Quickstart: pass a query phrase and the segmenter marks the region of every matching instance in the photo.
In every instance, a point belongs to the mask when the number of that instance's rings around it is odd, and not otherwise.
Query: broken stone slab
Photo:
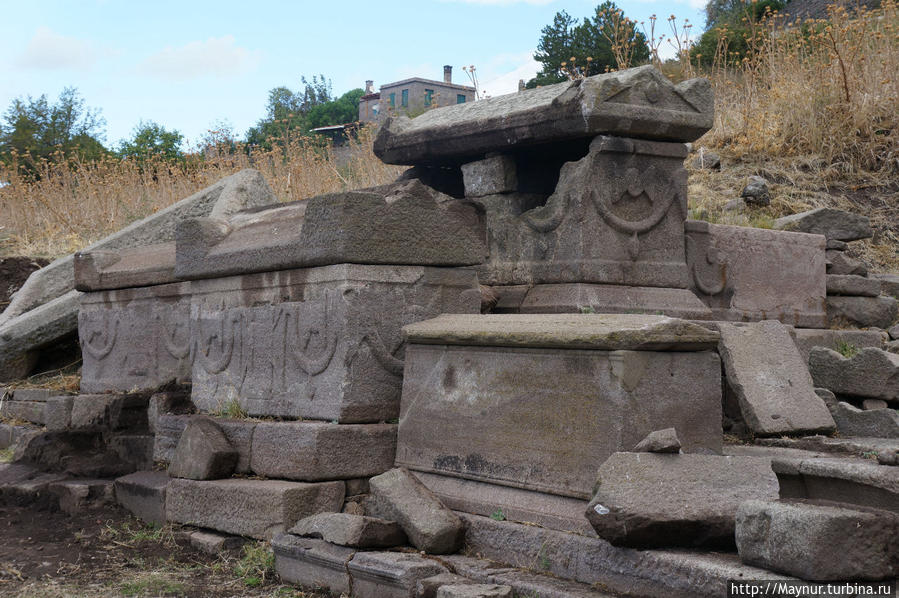
[[[150,286],[177,282],[174,275],[176,248],[174,242],[157,244],[116,250],[104,250],[82,251],[74,254],[74,271],[75,289],[86,292]]]
[[[454,584],[441,586],[436,593],[437,598],[513,598],[512,586],[491,584]]]
[[[804,361],[786,328],[778,321],[765,321],[741,326],[723,323],[718,325],[721,338],[719,349],[728,383],[736,396],[744,420],[754,434],[764,436],[803,432],[829,432],[835,430],[835,423],[822,399],[815,394],[812,378]]]
[[[615,545],[642,548],[673,546],[733,546],[734,516],[740,503],[753,498],[772,500],[778,497],[777,477],[771,469],[770,460],[765,458],[704,455],[668,455],[641,453],[616,453],[599,467],[596,493],[585,514],[598,535]]]
[[[346,565],[353,582],[353,595],[362,598],[403,598],[413,595],[417,587],[418,581],[448,571],[439,562],[417,554],[389,552],[358,552]]]
[[[452,106],[440,111],[430,111],[413,119],[404,116],[392,117],[383,124],[374,144],[375,154],[388,164],[436,164],[465,162],[494,151],[503,151],[512,147],[564,142],[606,134],[679,141],[693,141],[711,127],[714,107],[711,89],[706,79],[694,79],[674,85],[652,67],[644,66],[493,98],[487,100]]]
[[[375,515],[398,523],[415,547],[430,554],[449,554],[457,551],[463,542],[464,532],[461,520],[451,511],[445,507],[431,491],[405,469],[397,468],[370,479],[370,492],[376,511]]]
[[[227,221],[208,218],[185,221],[178,225],[175,275],[181,279],[193,279],[346,263],[400,265],[464,266],[481,263],[486,257],[483,225],[479,211],[473,204],[451,198],[412,179],[381,187],[322,195],[306,200],[242,213]]]
[[[220,412],[236,403],[250,415],[313,419],[343,423],[372,423],[394,419],[398,416],[404,353],[402,326],[443,313],[478,313],[480,302],[476,273],[467,269],[342,264],[324,267],[191,281],[191,341],[196,348],[192,371],[192,401],[201,412]]]
[[[0,505],[27,506],[34,508],[52,508],[59,503],[55,495],[49,492],[50,485],[70,479],[71,476],[64,473],[48,473],[28,463],[20,463],[17,458],[14,463],[0,463]]]
[[[48,491],[58,498],[58,506],[61,511],[70,515],[75,515],[89,509],[94,509],[103,507],[114,502],[114,496],[113,481],[106,479],[73,479],[53,483],[48,486]]]
[[[453,573],[443,573],[427,578],[418,581],[415,594],[416,598],[436,598],[438,589],[443,586],[448,585],[453,585],[470,584],[475,582],[464,577]]]
[[[116,499],[119,504],[143,521],[161,526],[166,523],[166,490],[170,481],[168,473],[164,471],[139,471],[116,479],[114,486]]]
[[[883,511],[824,501],[771,501],[749,500],[740,505],[736,518],[736,541],[741,560],[745,563],[816,581],[879,580],[895,578],[899,570],[899,515]]]
[[[891,439],[851,437],[847,438],[839,437],[830,437],[817,435],[798,438],[767,438],[757,439],[756,443],[761,446],[803,450],[830,454],[827,456],[850,456],[862,458],[866,455],[879,454],[899,450],[899,440]]]
[[[60,391],[55,390],[48,388],[17,388],[9,390],[15,400],[26,401],[46,401],[55,396],[59,395]]]
[[[138,393],[121,393],[119,394],[80,394],[72,397],[73,402],[70,418],[70,428],[75,429],[95,429],[100,428],[108,430],[131,428],[143,428],[146,424],[146,410],[149,398],[146,394]]]
[[[885,273],[872,273],[870,276],[881,281],[882,293],[893,297],[899,300],[899,274]]]
[[[818,235],[714,224],[688,219],[685,223],[686,251],[692,291],[711,309],[714,320],[735,321],[750,321],[775,319],[794,326],[821,328],[826,324],[825,303],[826,290],[824,256],[824,240]]]
[[[899,513],[899,469],[878,464],[872,451],[864,459],[850,458],[817,458],[807,459],[773,458],[771,464],[780,484],[780,498],[818,499],[835,501]],[[895,450],[896,441],[891,439],[880,439],[881,446],[891,442]],[[876,452],[886,452],[884,447]]]
[[[250,467],[256,474],[268,477],[308,481],[314,481],[366,477],[382,473],[392,467],[396,448],[396,424],[336,424],[320,422],[259,422],[253,435]]]
[[[889,329],[888,332],[890,339],[895,340],[899,340],[899,324],[897,324]]]
[[[518,190],[518,180],[515,159],[509,154],[491,154],[483,159],[463,164],[461,168],[466,197],[480,197],[493,194],[513,192]]]
[[[632,452],[667,453],[678,453],[681,449],[681,443],[676,433],[676,429],[672,427],[661,430],[657,430],[652,432],[635,446]]]
[[[827,239],[826,246],[826,250],[831,250],[846,251],[848,248],[848,243],[834,239]]]
[[[723,552],[698,552],[687,550],[637,550],[614,546],[602,539],[472,515],[461,514],[467,528],[466,544],[470,551],[492,561],[590,585],[592,590],[598,587],[613,595],[642,596],[654,598],[718,598],[727,595],[728,580],[743,579],[782,581],[796,581],[798,579],[742,564],[737,555]],[[493,583],[512,584],[515,573],[498,572],[488,580]],[[461,573],[470,576],[466,568],[459,565],[454,556],[445,558]],[[575,594],[579,598],[595,594]]]
[[[198,480],[211,480],[231,477],[238,459],[238,453],[233,448],[219,426],[210,418],[199,416],[191,418],[180,438],[171,462],[168,468],[171,477]]]
[[[899,302],[891,297],[881,296],[875,297],[851,296],[827,296],[827,313],[828,321],[831,326],[844,325],[848,324],[863,327],[889,328],[896,320],[899,309]]]
[[[275,557],[275,569],[280,579],[285,582],[308,588],[326,588],[332,593],[348,595],[352,586],[347,564],[357,554],[354,549],[336,545],[317,539],[305,538],[285,533],[274,535],[271,542]]]
[[[168,521],[208,528],[218,531],[261,539],[265,539],[296,524],[298,520],[318,512],[338,512],[342,507],[344,496],[344,482],[327,482],[311,484],[273,480],[235,479],[204,481],[173,479],[168,486],[166,500],[166,517]]]
[[[835,351],[821,347],[813,347],[809,357],[809,370],[816,386],[826,388],[839,395],[878,398],[891,402],[899,402],[899,356],[876,348],[863,348],[848,358]]]
[[[825,251],[826,269],[827,274],[836,275],[850,275],[867,276],[868,272],[868,267],[864,262],[850,257],[842,251],[832,250]]]
[[[175,225],[184,219],[206,216],[226,217],[242,209],[276,203],[277,200],[260,172],[250,169],[246,169],[221,180],[195,194],[128,226],[82,250],[86,252],[96,250],[117,250],[160,243],[174,240]],[[59,259],[33,273],[19,291],[14,295],[10,304],[0,317],[0,328],[6,325],[8,321],[39,306],[64,295],[74,289],[74,256],[70,255]]]
[[[881,282],[877,279],[853,275],[841,275],[829,274],[826,277],[827,289],[827,295],[834,295],[857,296],[875,297],[879,296],[881,292]]]
[[[848,436],[887,438],[899,438],[899,412],[895,409],[885,408],[873,410],[861,410],[848,403],[838,401],[830,408],[840,434]]]
[[[515,309],[504,309],[506,313],[538,314],[559,313],[635,314],[657,315],[696,320],[707,320],[712,318],[712,311],[687,289],[579,283],[539,284],[528,288],[524,297]]]
[[[91,292],[83,295],[78,315],[78,331],[83,360],[81,386],[82,392],[153,390],[171,383],[191,382],[191,370],[190,283],[182,282],[155,286]]]
[[[445,316],[405,327],[408,342],[397,448],[396,464],[418,472],[437,474],[589,501],[598,465],[615,451],[629,450],[653,430],[675,426],[686,451],[702,448],[717,452],[721,447],[720,411],[721,407],[720,361],[713,351],[695,350],[712,346],[718,333],[688,322],[657,316],[581,314],[521,315]],[[480,502],[488,489],[480,487],[471,498]],[[658,397],[678,397],[675,402]],[[567,431],[562,441],[558,430]]]
[[[189,543],[192,547],[205,553],[216,556],[220,555],[226,552],[237,550],[247,543],[247,539],[239,536],[218,533],[205,530],[198,530],[187,533],[186,537]]]
[[[306,537],[320,538],[328,542],[339,545],[365,549],[389,548],[401,545],[406,543],[406,535],[396,522],[370,517],[354,515],[343,513],[321,513],[300,520],[296,525],[289,529],[288,533]]]
[[[0,381],[10,381],[26,377],[36,362],[36,356],[41,349],[58,342],[72,334],[76,329],[80,292],[72,290],[4,323],[0,328]]]
[[[820,208],[783,217],[774,221],[774,229],[802,232],[823,235],[830,239],[834,239],[848,242],[872,237],[873,233],[869,219],[861,214],[830,208]]]
[[[591,141],[585,155],[579,152],[555,170],[541,155],[519,170],[540,171],[550,169],[542,178],[559,182],[536,193],[494,194],[479,199],[485,211],[490,257],[478,270],[480,282],[485,285],[556,284],[580,283],[686,289],[689,283],[684,247],[684,220],[686,216],[686,171],[683,165],[684,145],[628,138],[600,136]]]
[[[164,414],[157,417],[154,433],[155,434],[154,441],[153,458],[154,462],[166,464],[170,463],[180,438],[190,419],[191,415],[174,415]]]
[[[859,349],[868,347],[881,348],[883,344],[883,337],[881,332],[876,330],[839,330],[817,329],[805,329],[797,328],[792,331],[793,338],[805,362],[808,362],[812,347],[822,347],[835,350],[840,347],[849,347],[853,349]]]
[[[443,314],[438,317],[406,326],[403,331],[409,341],[420,344],[532,348],[536,347],[567,349],[655,351],[701,351],[715,347],[720,337],[716,332],[699,325],[666,316],[631,314],[493,314],[485,315]]]

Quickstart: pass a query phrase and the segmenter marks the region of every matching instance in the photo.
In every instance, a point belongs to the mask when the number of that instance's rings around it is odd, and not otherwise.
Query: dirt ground
[[[74,516],[26,507],[0,506],[0,596],[37,598],[118,596],[253,597],[319,598],[329,595],[323,592],[306,592],[280,583],[272,568],[273,558],[269,548],[261,543],[253,543],[226,556],[211,556],[193,549],[179,535],[179,529],[171,527],[157,528],[143,524],[118,507],[87,511]]]
[[[23,257],[0,257],[0,312],[9,304],[11,294],[18,290],[32,272],[49,263],[46,259]]]

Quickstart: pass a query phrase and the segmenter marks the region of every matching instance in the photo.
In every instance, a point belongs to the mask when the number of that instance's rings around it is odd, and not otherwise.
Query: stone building
[[[439,107],[474,101],[476,91],[474,87],[452,83],[452,66],[445,64],[443,81],[414,77],[382,85],[379,92],[375,92],[371,80],[366,80],[365,93],[360,100],[359,109],[359,122],[380,122],[382,114],[401,113],[415,116],[432,107]]]

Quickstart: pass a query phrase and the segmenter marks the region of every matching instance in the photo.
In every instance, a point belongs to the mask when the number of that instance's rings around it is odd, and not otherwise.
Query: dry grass
[[[384,164],[372,154],[372,129],[363,128],[349,146],[335,150],[307,138],[285,139],[284,144],[269,151],[255,149],[248,153],[239,147],[236,152],[212,151],[204,159],[194,155],[182,166],[174,166],[159,160],[150,162],[142,168],[136,162],[111,158],[85,163],[58,155],[54,159],[36,164],[41,178],[30,180],[22,167],[25,157],[11,166],[0,165],[0,180],[9,182],[0,192],[0,254],[57,257],[78,250],[138,219],[151,214],[241,169],[254,168],[261,171],[280,201],[298,200],[324,193],[383,184],[394,180],[402,168]]]

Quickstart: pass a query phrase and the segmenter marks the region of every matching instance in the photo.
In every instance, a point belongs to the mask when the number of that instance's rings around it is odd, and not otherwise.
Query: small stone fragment
[[[461,585],[445,585],[440,587],[436,593],[437,598],[513,598],[512,589],[510,586],[489,584],[463,584]]]
[[[741,192],[740,196],[747,205],[762,206],[766,206],[770,204],[770,193],[767,182],[763,177],[754,175],[749,177],[749,182]]]
[[[847,242],[872,237],[873,232],[868,218],[859,214],[831,208],[820,208],[776,219],[774,225],[775,229],[817,234],[821,234],[828,238]]]
[[[172,477],[199,480],[210,480],[230,477],[233,473],[238,460],[238,453],[234,450],[217,424],[209,418],[201,416],[191,418],[180,439],[169,467],[169,473]]]
[[[871,297],[877,297],[881,291],[881,282],[877,279],[854,275],[844,275],[828,274],[826,277],[826,291],[828,295],[864,296]]]
[[[887,402],[881,399],[865,399],[862,403],[863,409],[867,411],[872,410],[883,409],[888,408]]]
[[[388,548],[404,544],[407,536],[396,522],[369,517],[342,513],[320,513],[301,520],[288,531],[292,534],[307,537],[320,538],[333,544],[358,548]]]
[[[515,160],[512,156],[503,154],[489,154],[485,159],[464,164],[461,168],[463,176],[466,197],[479,197],[493,194],[513,192],[517,190],[518,182]]]
[[[833,275],[850,275],[867,276],[867,265],[861,261],[850,257],[842,251],[826,250],[825,254],[826,258],[826,273]]]
[[[447,554],[455,552],[460,548],[464,533],[463,523],[455,513],[445,507],[433,493],[405,469],[394,469],[370,479],[371,494],[378,516],[398,522],[416,548],[431,554]]]
[[[633,452],[666,453],[678,453],[682,447],[677,435],[674,427],[661,430],[657,430],[652,432],[633,448]]]

